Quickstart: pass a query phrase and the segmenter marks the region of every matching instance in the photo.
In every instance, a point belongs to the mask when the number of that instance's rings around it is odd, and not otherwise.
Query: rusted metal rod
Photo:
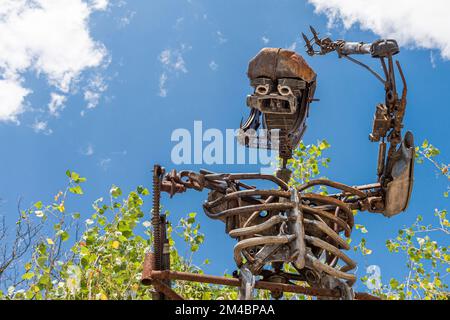
[[[212,213],[208,212],[208,210],[204,205],[205,213],[209,218],[216,219],[247,213],[253,213],[254,211],[275,210],[288,210],[292,209],[293,205],[292,203],[267,203],[269,204],[251,205],[245,206],[228,209],[223,211],[219,213]]]
[[[297,188],[298,192],[303,191],[313,186],[319,185],[323,185],[342,190],[351,194],[357,195],[358,196],[362,198],[366,198],[366,194],[356,188],[348,186],[344,184],[333,181],[326,179],[316,179],[308,182]]]
[[[234,238],[260,233],[261,232],[272,227],[273,226],[278,224],[284,221],[287,221],[287,217],[286,217],[279,215],[278,216],[274,216],[272,217],[268,220],[260,224],[253,226],[242,228],[231,230],[229,233],[230,236]]]
[[[334,222],[338,225],[345,230],[346,237],[350,237],[351,232],[351,228],[350,227],[345,221],[338,217],[337,217],[330,213],[326,211],[315,208],[309,207],[310,206],[301,205],[300,207],[303,211],[321,216],[333,221]]]
[[[204,283],[237,287],[240,287],[240,279],[220,276],[207,275],[173,271],[165,270],[154,270],[154,253],[148,253],[145,257],[141,283],[148,286],[152,285],[156,291],[161,293],[171,300],[183,300],[183,297],[178,294],[163,282],[172,280],[189,281]],[[264,281],[256,281],[255,288],[257,289],[288,292],[313,296],[322,297],[330,297],[339,298],[340,294],[339,290],[335,290],[320,288],[312,288],[289,284],[275,283]],[[380,300],[380,298],[371,295],[367,293],[356,293],[355,296],[357,300]]]
[[[215,174],[205,175],[206,180],[248,180],[257,179],[268,180],[273,182],[277,184],[284,190],[289,190],[289,188],[288,184],[283,181],[275,176],[274,175],[257,173],[238,173],[234,174]]]
[[[291,194],[287,191],[275,190],[261,190],[253,189],[251,190],[246,190],[238,191],[231,193],[227,194],[224,196],[215,200],[205,204],[208,208],[216,207],[218,205],[228,200],[232,199],[236,199],[240,197],[253,196],[257,195],[260,196],[275,196],[289,198]]]
[[[296,235],[280,235],[278,236],[269,236],[255,237],[247,239],[242,240],[235,245],[234,250],[234,258],[236,263],[239,268],[242,264],[242,260],[241,251],[249,247],[253,247],[266,244],[285,244],[295,239]]]
[[[178,294],[167,285],[158,279],[153,279],[152,282],[153,287],[154,285],[155,290],[165,295],[163,296],[171,300],[184,300],[184,298]]]
[[[191,281],[196,282],[230,286],[236,287],[240,287],[240,280],[235,278],[230,278],[219,276],[206,275],[182,272],[170,271],[155,271],[150,272],[153,279],[166,280],[172,280]],[[312,288],[289,284],[275,283],[264,281],[256,281],[255,286],[256,289],[260,289],[272,291],[279,290],[284,292],[288,292],[308,295],[312,296],[333,297],[339,298],[341,293],[337,290],[319,288]]]
[[[301,195],[301,198],[305,200],[316,201],[327,204],[330,204],[341,208],[344,213],[346,213],[347,219],[347,223],[349,224],[350,228],[353,228],[354,224],[354,218],[353,213],[349,207],[344,203],[343,202],[336,199],[318,194],[308,193],[309,194],[305,194]]]

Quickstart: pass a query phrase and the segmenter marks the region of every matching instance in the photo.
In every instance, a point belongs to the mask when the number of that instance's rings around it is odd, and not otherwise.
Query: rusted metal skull
[[[313,97],[316,85],[316,75],[303,58],[293,51],[277,48],[263,48],[249,63],[247,75],[254,90],[253,94],[247,96],[247,104],[251,109],[249,117],[241,126],[240,143],[252,147],[259,147],[279,150],[280,157],[284,159],[290,159],[293,150],[298,144],[306,128],[305,122],[308,114],[309,104]],[[266,146],[257,140],[255,132],[259,128],[261,123],[266,131],[277,130],[278,136],[278,141],[274,141],[269,134]]]

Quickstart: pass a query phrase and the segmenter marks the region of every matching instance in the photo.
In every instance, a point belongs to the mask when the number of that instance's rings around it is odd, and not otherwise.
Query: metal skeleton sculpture
[[[309,56],[322,55],[335,51],[341,56],[365,67],[381,81],[385,90],[385,102],[377,105],[370,140],[379,143],[378,165],[377,170],[378,182],[361,186],[350,186],[324,179],[312,180],[297,188],[287,185],[292,173],[286,166],[307,127],[305,123],[316,86],[316,75],[301,56],[286,49],[264,48],[249,63],[248,75],[255,92],[247,97],[247,104],[250,108],[250,116],[241,126],[240,142],[249,147],[264,147],[278,150],[283,164],[274,175],[256,174],[219,174],[203,170],[199,172],[183,171],[178,173],[174,170],[166,174],[163,168],[156,164],[154,170],[154,205],[153,209],[154,247],[153,253],[148,254],[144,263],[143,284],[154,285],[156,299],[183,299],[169,287],[172,280],[194,281],[239,287],[239,299],[251,299],[255,288],[269,290],[274,298],[281,298],[284,292],[292,292],[310,295],[325,299],[363,299],[372,297],[365,294],[353,292],[352,287],[356,280],[355,274],[350,272],[356,267],[355,262],[344,252],[350,248],[346,240],[351,234],[354,223],[353,210],[375,212],[390,217],[404,211],[408,204],[413,183],[414,143],[412,134],[408,131],[403,138],[401,133],[406,104],[407,87],[400,63],[396,63],[403,84],[402,95],[398,95],[393,58],[400,50],[395,40],[379,40],[372,43],[333,41],[329,38],[320,39],[315,30],[311,27],[314,38],[310,39],[303,34]],[[160,214],[160,191],[169,193],[171,197],[188,189],[209,190],[208,197],[202,208],[209,218],[223,221],[229,236],[237,240],[234,250],[234,259],[238,268],[234,278],[229,278],[171,271],[165,217]],[[384,74],[384,78],[367,66],[349,55],[368,54],[380,61]],[[277,130],[278,139],[269,136],[264,144],[255,136],[246,134],[262,125],[266,130]],[[272,181],[274,189],[260,189],[248,184],[247,180]],[[323,195],[312,191],[314,186],[327,186],[341,191],[331,195]],[[290,265],[295,272],[287,272],[286,265]]]

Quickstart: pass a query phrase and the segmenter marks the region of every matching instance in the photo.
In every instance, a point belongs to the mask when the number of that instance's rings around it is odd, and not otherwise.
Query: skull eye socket
[[[271,79],[267,78],[257,78],[251,80],[251,84],[255,89],[255,93],[259,95],[268,95],[271,91],[273,87],[273,82]]]
[[[268,94],[270,90],[270,86],[267,84],[263,85],[258,85],[255,90],[256,93],[262,95],[266,95]]]
[[[277,89],[279,93],[283,96],[286,96],[293,95],[297,96],[301,94],[301,90],[306,88],[306,82],[300,79],[290,78],[279,78],[278,81]]]
[[[283,96],[285,96],[292,95],[293,93],[290,87],[286,85],[280,85],[280,83],[277,87],[279,93]]]

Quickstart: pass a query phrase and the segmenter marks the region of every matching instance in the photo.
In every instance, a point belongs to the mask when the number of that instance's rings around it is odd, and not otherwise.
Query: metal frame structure
[[[250,116],[241,128],[243,132],[259,128],[261,115],[266,126],[281,131],[280,141],[269,141],[268,148],[279,149],[282,165],[274,175],[255,173],[216,173],[205,170],[177,172],[173,170],[168,173],[159,165],[154,165],[153,178],[153,210],[152,219],[154,244],[153,251],[145,257],[142,284],[153,286],[155,290],[154,299],[184,299],[171,288],[171,281],[190,281],[239,287],[239,299],[252,300],[254,289],[269,290],[273,298],[280,299],[285,291],[313,296],[323,299],[379,299],[365,293],[354,293],[352,288],[357,276],[351,272],[357,265],[345,252],[351,248],[347,241],[351,234],[354,224],[354,210],[380,213],[389,217],[404,211],[408,204],[413,182],[413,167],[414,145],[412,134],[408,131],[402,141],[401,132],[406,105],[407,86],[400,64],[396,62],[403,84],[402,97],[398,97],[392,57],[400,51],[395,40],[379,40],[370,44],[320,39],[316,31],[311,27],[313,38],[309,39],[303,34],[306,44],[306,50],[309,55],[322,55],[336,50],[340,58],[344,57],[366,68],[384,84],[386,103],[377,104],[370,141],[379,142],[379,150],[376,183],[359,186],[350,186],[326,179],[315,179],[295,188],[289,185],[292,172],[287,168],[287,164],[306,127],[305,122],[316,85],[315,74],[301,57],[294,52],[280,49],[265,48],[250,62],[248,75],[256,92],[247,98],[247,104],[251,109]],[[173,195],[184,192],[190,189],[198,191],[208,190],[208,199],[202,206],[208,218],[224,221],[226,234],[237,240],[233,255],[238,270],[234,274],[234,278],[170,271],[170,249],[167,237],[167,218],[160,213],[161,191]],[[380,60],[386,79],[384,79],[369,67],[349,56],[355,54],[369,54]],[[249,179],[256,182],[273,182],[274,188],[260,189],[248,183]],[[335,195],[313,192],[319,185],[339,190]],[[259,142],[245,136],[239,141],[247,147],[259,146]],[[390,145],[387,151],[385,138]]]

